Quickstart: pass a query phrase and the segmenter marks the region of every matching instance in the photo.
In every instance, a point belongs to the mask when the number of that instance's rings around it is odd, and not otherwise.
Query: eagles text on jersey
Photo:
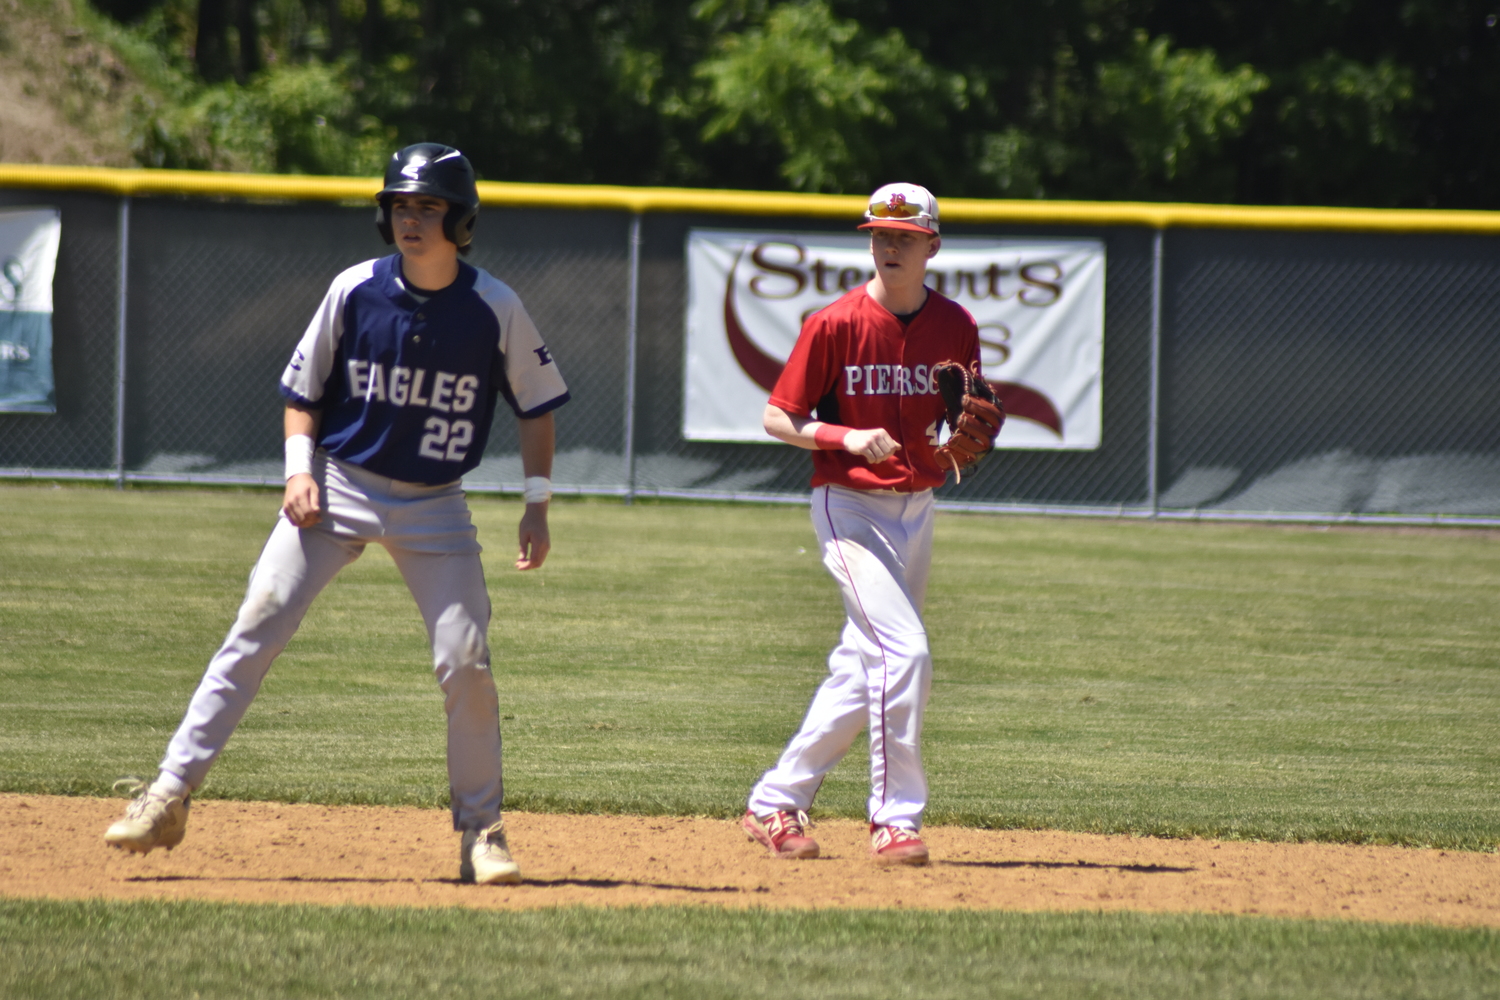
[[[282,376],[281,393],[292,402],[322,410],[318,443],[333,456],[389,478],[425,484],[449,483],[480,464],[498,397],[503,396],[520,419],[538,417],[568,402],[569,393],[553,359],[514,291],[488,273],[461,262],[458,279],[426,300],[411,295],[400,280],[399,254],[352,267],[336,278]]]

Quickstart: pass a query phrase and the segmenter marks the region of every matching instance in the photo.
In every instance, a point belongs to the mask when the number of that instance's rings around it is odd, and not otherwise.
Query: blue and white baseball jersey
[[[503,395],[519,418],[536,418],[568,402],[569,392],[548,349],[515,292],[490,274],[460,261],[457,280],[425,300],[413,296],[401,282],[398,254],[352,266],[335,279],[281,377],[281,393],[292,402],[323,410],[318,443],[333,456],[392,479],[433,485],[450,482],[480,464],[499,394]]]

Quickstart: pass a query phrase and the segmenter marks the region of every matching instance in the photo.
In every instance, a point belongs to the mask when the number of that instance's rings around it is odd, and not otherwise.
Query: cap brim
[[[920,232],[930,235],[938,235],[936,230],[914,222],[895,220],[872,220],[857,227],[858,230],[887,229],[896,229]]]

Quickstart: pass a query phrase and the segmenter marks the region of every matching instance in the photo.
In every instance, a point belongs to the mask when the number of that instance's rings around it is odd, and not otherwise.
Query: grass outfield
[[[940,515],[928,615],[937,667],[925,738],[933,821],[1155,834],[1393,842],[1492,850],[1500,840],[1500,542],[1493,533],[1348,530]],[[842,616],[834,588],[817,561],[805,508],[567,501],[553,504],[554,555],[539,574],[509,570],[518,503],[474,499],[496,613],[491,633],[504,720],[509,808],[731,815],[800,720]],[[206,662],[227,629],[278,502],[268,492],[0,487],[0,790],[102,794],[119,775],[151,773]],[[277,665],[202,795],[294,801],[443,804],[443,719],[419,617],[389,558],[374,548],[329,587]],[[824,814],[862,815],[866,762],[859,746],[827,782],[817,805]]]
[[[741,1000],[748,996],[842,998],[1189,997],[1343,1000],[1347,998],[1490,998],[1500,993],[1500,934],[1488,930],[1191,916],[861,911],[727,911],[669,908],[625,910],[569,909],[509,913],[433,910],[229,906],[203,903],[56,903],[0,901],[0,939],[7,941],[0,971],[0,996],[44,1000],[103,997],[371,997],[681,998]]]

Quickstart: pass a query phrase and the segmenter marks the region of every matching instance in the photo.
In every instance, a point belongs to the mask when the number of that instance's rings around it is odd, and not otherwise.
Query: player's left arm
[[[527,477],[540,476],[550,479],[555,449],[555,424],[553,415],[550,411],[538,417],[518,421],[523,474]],[[518,570],[528,570],[541,567],[550,550],[550,536],[547,519],[548,501],[528,503],[520,522],[518,534],[519,554],[515,565]]]
[[[551,477],[555,446],[554,410],[569,401],[568,389],[546,344],[514,291],[485,272],[480,272],[484,282],[476,287],[495,314],[499,328],[499,356],[504,362],[504,375],[510,391],[505,395],[517,416],[524,477]],[[518,570],[536,569],[542,566],[550,550],[550,537],[547,520],[548,502],[527,503],[518,530],[519,553],[515,565]]]

